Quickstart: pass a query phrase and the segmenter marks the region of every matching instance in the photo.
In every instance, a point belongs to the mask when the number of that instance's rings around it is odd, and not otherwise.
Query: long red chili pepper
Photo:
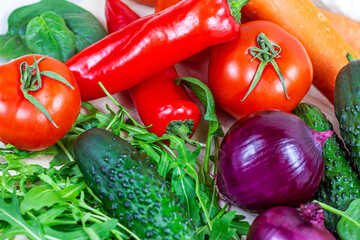
[[[140,16],[136,13],[124,3],[120,0],[106,0],[105,5],[105,14],[106,22],[108,33],[112,33],[121,29],[126,26],[130,23],[140,18]]]
[[[191,99],[182,85],[177,86],[173,80],[179,77],[174,67],[170,68],[155,75],[141,82],[135,86],[129,89],[130,95],[137,109],[137,111],[141,119],[146,126],[152,125],[148,130],[160,136],[166,133],[166,128],[177,127],[181,126],[181,124],[185,124],[190,131],[189,133],[181,133],[179,128],[170,130],[178,134],[183,134],[187,137],[196,130],[200,117],[200,111],[198,107]],[[109,33],[119,30],[134,21],[140,17],[125,4],[119,0],[106,0],[105,11],[106,21]]]
[[[83,50],[65,62],[77,79],[82,96],[82,100],[92,100],[105,95],[97,83],[101,81],[110,93],[116,93],[127,89],[150,77],[156,73],[162,71],[209,46],[232,40],[236,37],[239,30],[240,12],[242,6],[250,0],[185,0],[163,11],[141,18]]]

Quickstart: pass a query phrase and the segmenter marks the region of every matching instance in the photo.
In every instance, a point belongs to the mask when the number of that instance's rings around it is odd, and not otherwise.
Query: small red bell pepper
[[[174,79],[179,77],[174,67],[170,68],[155,75],[141,82],[128,90],[141,119],[146,126],[151,126],[148,130],[160,136],[166,133],[167,127],[170,128],[173,126],[177,127],[184,123],[190,131],[187,133],[178,132],[179,128],[175,129],[167,129],[175,133],[187,137],[196,130],[200,117],[200,111],[197,105],[192,101],[184,88],[181,84],[179,86],[175,84]],[[119,0],[106,0],[105,11],[106,21],[108,28],[110,34],[123,28],[140,17],[124,3]]]
[[[200,119],[200,111],[198,107],[190,98],[185,89],[182,85],[177,86],[174,80],[179,77],[174,67],[171,67],[166,70],[159,73],[147,79],[134,87],[129,89],[129,92],[133,100],[139,115],[145,126],[153,125],[148,130],[159,136],[169,131],[185,138],[190,137],[196,129]],[[185,124],[190,131],[188,132],[181,132],[180,126]]]
[[[185,0],[163,11],[141,18],[86,48],[65,62],[77,79],[83,100],[90,100],[105,96],[97,82],[102,82],[106,89],[113,94],[127,89],[163,70],[201,51],[209,46],[232,40],[237,36],[239,30],[240,14],[241,7],[250,0]]]

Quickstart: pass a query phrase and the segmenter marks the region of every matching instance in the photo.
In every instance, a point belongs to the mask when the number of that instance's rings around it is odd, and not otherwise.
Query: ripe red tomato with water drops
[[[17,148],[23,150],[36,151],[45,149],[53,145],[61,139],[70,129],[75,122],[79,114],[81,106],[81,95],[74,76],[65,64],[51,57],[39,55],[26,55],[21,57],[0,66],[0,141],[4,143],[13,145]]]
[[[277,25],[267,21],[253,21],[241,25],[239,34],[237,38],[231,41],[212,47],[209,65],[209,86],[212,91],[217,105],[224,110],[236,118],[240,117],[259,110],[276,109],[289,112],[293,110],[300,102],[308,91],[312,83],[313,77],[313,68],[309,57],[306,51],[300,42],[294,37]]]

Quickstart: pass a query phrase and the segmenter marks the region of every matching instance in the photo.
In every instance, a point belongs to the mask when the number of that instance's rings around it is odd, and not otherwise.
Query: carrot
[[[340,34],[349,44],[349,45],[355,49],[357,53],[360,53],[360,22],[358,22],[342,15],[325,10],[321,9],[321,11],[334,27]]]
[[[301,41],[308,53],[312,62],[314,70],[314,79],[313,83],[333,104],[334,98],[334,92],[336,77],[340,69],[348,63],[346,56],[348,51],[357,58],[356,52],[343,38],[335,29],[330,22],[310,0],[252,0],[242,8],[242,13],[247,16],[250,20],[266,20],[271,21],[281,26],[300,41]]]

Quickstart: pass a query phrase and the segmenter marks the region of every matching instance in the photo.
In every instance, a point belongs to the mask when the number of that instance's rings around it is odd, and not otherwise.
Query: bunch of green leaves
[[[0,207],[0,211],[6,211],[10,205],[6,205],[10,200],[13,205],[7,215],[16,216],[17,220],[13,221],[0,214],[0,219],[4,224],[1,229],[7,234],[24,234],[31,237],[33,233],[46,235],[56,239],[57,234],[63,232],[80,236],[86,236],[91,239],[114,237],[121,239],[138,238],[133,233],[114,219],[110,218],[102,207],[101,202],[84,183],[82,175],[73,158],[74,142],[77,136],[88,129],[96,127],[107,129],[125,138],[137,149],[148,156],[151,162],[156,166],[159,173],[171,186],[185,208],[188,215],[192,219],[197,231],[194,239],[240,239],[241,235],[246,235],[249,227],[243,216],[237,215],[235,211],[227,211],[228,205],[219,207],[219,198],[212,175],[216,173],[216,161],[219,144],[218,137],[224,136],[220,124],[217,119],[213,97],[209,89],[198,80],[191,78],[176,79],[177,83],[182,82],[196,94],[206,110],[204,118],[208,121],[207,141],[204,150],[201,143],[196,141],[182,138],[170,133],[158,137],[132,118],[128,110],[119,105],[113,97],[104,90],[119,110],[115,112],[108,107],[109,113],[103,113],[89,103],[82,103],[87,113],[81,113],[74,126],[69,132],[57,145],[40,152],[31,152],[21,151],[9,145],[0,152],[9,162],[1,166],[3,176],[0,188],[4,201]],[[34,165],[25,165],[18,160],[39,154],[55,154],[49,169]],[[18,173],[14,175],[8,174],[10,170],[14,170]],[[108,223],[107,228],[101,228],[104,223]],[[12,188],[16,189],[13,196]]]
[[[69,2],[65,0],[42,0],[40,2],[19,8],[13,11],[8,19],[8,30],[6,34],[0,36],[0,57],[11,59],[19,57],[23,55],[36,53],[50,56],[64,62],[76,53],[93,43],[101,39],[107,35],[106,31],[99,21],[89,12],[75,4]]]

